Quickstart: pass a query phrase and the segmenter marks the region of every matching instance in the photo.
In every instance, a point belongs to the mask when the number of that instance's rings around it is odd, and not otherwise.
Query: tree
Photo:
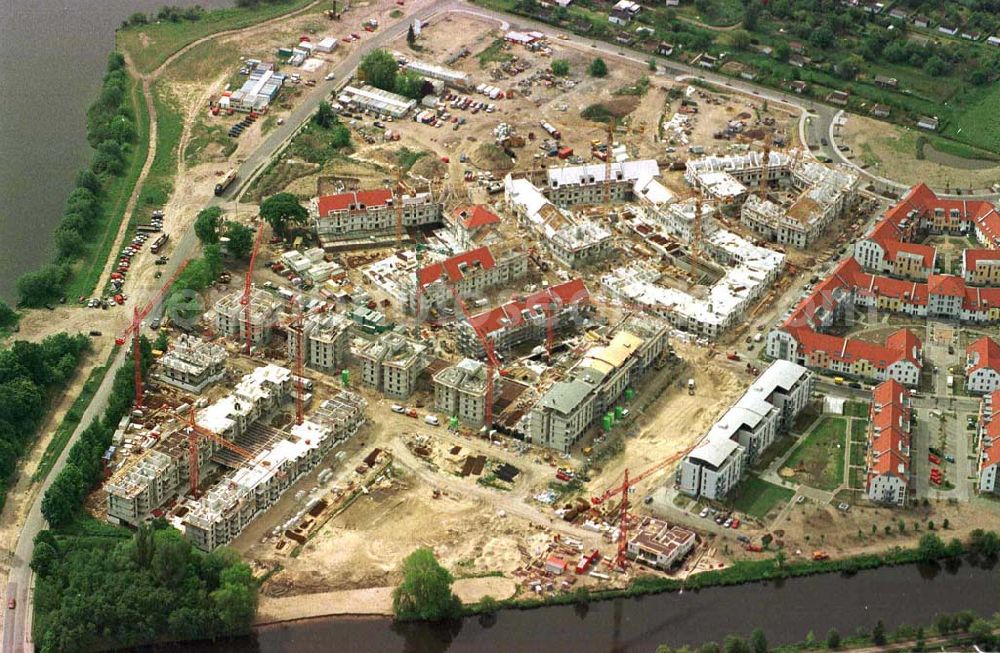
[[[921,625],[919,628],[918,626],[914,644],[913,651],[916,653],[922,653],[925,648],[925,634],[924,629]]]
[[[12,325],[18,321],[18,314],[4,301],[0,299],[0,328]]]
[[[943,613],[938,615],[935,617],[934,626],[939,635],[947,635],[954,631],[954,618],[949,614]]]
[[[804,648],[811,649],[816,647],[816,638],[815,634],[813,630],[809,630],[807,633],[804,644]]]
[[[787,62],[791,54],[791,50],[789,45],[784,42],[780,42],[774,49],[774,56],[778,61]]]
[[[336,116],[329,102],[323,101],[319,103],[316,114],[313,117],[313,122],[324,129],[329,129],[332,124],[336,121]]]
[[[100,195],[102,189],[102,185],[99,178],[95,173],[88,169],[82,169],[76,174],[75,186],[87,189],[95,196]]]
[[[723,653],[749,653],[750,650],[745,641],[740,637],[736,635],[730,635],[725,638],[723,645]]]
[[[17,288],[20,303],[26,306],[38,307],[61,296],[62,292],[62,285],[68,274],[68,269],[58,264],[49,264],[36,271],[26,273],[17,279]]]
[[[651,57],[647,62],[648,69],[652,72],[656,72],[658,69],[656,59]]]
[[[969,633],[977,644],[982,645],[988,645],[992,640],[992,633],[993,629],[991,624],[984,619],[978,618],[973,621],[969,628]]]
[[[219,243],[219,228],[223,212],[221,208],[217,206],[212,206],[201,210],[197,216],[194,226],[195,233],[199,240],[203,245]]]
[[[882,620],[878,620],[875,625],[872,631],[872,640],[875,645],[880,646],[884,645],[886,642],[885,627]]]
[[[717,642],[711,641],[706,643],[699,647],[698,652],[701,653],[721,653],[721,647]]]
[[[945,518],[942,523],[942,527],[946,530],[950,528],[950,524],[949,519]]]
[[[593,60],[590,65],[588,71],[592,77],[601,78],[606,77],[608,70],[607,66],[603,59],[598,57]]]
[[[975,553],[989,557],[996,557],[1000,551],[1000,538],[995,531],[984,531],[981,529],[976,529],[972,531],[970,541],[970,549]],[[2,315],[2,305],[0,305],[0,315]],[[3,323],[2,317],[0,317],[0,324]]]
[[[812,32],[809,38],[810,43],[820,49],[824,50],[830,48],[835,43],[835,36],[832,30],[827,25],[823,25],[812,31]]]
[[[827,648],[831,650],[835,650],[840,647],[841,643],[841,637],[839,633],[836,629],[831,628],[827,634],[826,640],[826,644]]]
[[[457,615],[461,605],[451,589],[453,578],[449,572],[439,564],[431,549],[422,547],[417,549],[403,560],[403,581],[393,592],[393,612],[398,619],[440,620]]]
[[[481,613],[489,615],[495,614],[500,608],[499,603],[495,598],[490,595],[484,595],[478,603],[478,608]]]
[[[416,42],[416,36],[412,22],[408,28],[406,39],[408,46],[412,48]]]
[[[945,546],[941,539],[932,533],[926,533],[919,539],[918,550],[922,558],[928,561],[938,559],[944,556],[945,552]]]
[[[276,235],[283,238],[287,237],[289,226],[295,224],[302,224],[306,222],[308,214],[295,195],[286,192],[282,192],[268,198],[260,206],[259,213],[269,224]]]
[[[424,88],[426,83],[423,77],[414,71],[406,70],[396,76],[395,85],[395,92],[406,97],[419,100],[424,96]]]
[[[565,59],[554,59],[550,66],[552,73],[557,76],[565,76],[569,74],[570,66],[569,61]]]
[[[363,59],[359,67],[367,83],[381,89],[395,92],[396,88],[397,66],[396,60],[391,53],[383,49],[377,49],[368,53]]]
[[[787,559],[787,555],[782,548],[776,552],[774,560],[776,567],[783,568],[785,563]]]
[[[752,32],[756,30],[760,13],[760,7],[755,0],[751,0],[744,8],[744,14],[742,22],[742,25],[745,30]]]
[[[768,649],[767,641],[763,630],[759,628],[755,628],[751,633],[749,639],[749,646],[751,653],[767,653]]]
[[[733,48],[739,51],[744,51],[749,49],[752,41],[749,33],[745,30],[739,29],[741,30],[735,30],[729,34],[730,43]]]
[[[233,257],[242,259],[249,258],[253,247],[255,235],[254,231],[242,224],[232,221],[226,222],[226,236],[228,240],[227,250]]]

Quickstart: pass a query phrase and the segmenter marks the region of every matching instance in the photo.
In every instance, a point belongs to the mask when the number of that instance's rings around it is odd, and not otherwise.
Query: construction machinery
[[[244,282],[243,294],[240,299],[240,304],[243,308],[244,312],[244,323],[245,337],[244,352],[248,357],[251,352],[252,342],[251,301],[251,293],[253,286],[253,274],[256,260],[262,240],[265,222],[261,220],[258,226],[254,241]]]
[[[614,558],[608,560],[609,567],[624,571],[628,566],[627,554],[629,520],[628,510],[630,490],[637,484],[647,478],[684,457],[692,449],[687,449],[670,456],[635,476],[630,478],[628,468],[625,468],[622,485],[610,488],[601,495],[592,497],[591,502],[595,507],[620,494],[622,497],[619,512],[619,532],[617,552]]]
[[[491,427],[493,420],[494,388],[494,376],[501,367],[492,342],[482,330],[480,325],[471,316],[464,301],[461,297],[456,285],[451,283],[450,287],[456,304],[461,310],[466,320],[483,346],[486,353],[487,361],[486,395],[485,418],[484,422],[487,429]]]
[[[140,335],[142,323],[148,314],[161,302],[172,285],[187,266],[189,261],[184,260],[173,274],[161,288],[157,294],[141,309],[135,306],[132,320],[126,329],[115,341],[116,345],[123,346],[131,338],[134,363],[135,407],[141,409],[143,400],[142,361],[140,342]]]

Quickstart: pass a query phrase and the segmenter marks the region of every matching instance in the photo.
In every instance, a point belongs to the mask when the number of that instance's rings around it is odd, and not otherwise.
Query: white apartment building
[[[296,361],[298,341],[301,336],[303,345],[303,363],[307,366],[328,373],[337,373],[342,369],[349,354],[351,321],[340,313],[327,312],[304,316],[301,328],[295,324],[289,325],[286,347],[289,360]]]
[[[173,343],[172,347],[160,357],[152,372],[153,378],[172,386],[194,393],[200,393],[205,387],[222,379],[225,373],[225,362],[228,356],[224,346],[187,334],[181,334]]]
[[[347,192],[314,198],[310,203],[309,209],[314,231],[324,246],[342,240],[374,235],[394,233],[399,213],[397,202],[402,204],[402,226],[407,228],[439,223],[442,218],[442,205],[434,200],[430,193],[424,192],[396,197],[389,188],[376,189]]]
[[[676,483],[681,491],[695,497],[701,496],[710,499],[723,499],[738,483],[744,469],[755,461],[773,442],[782,431],[787,430],[797,414],[808,404],[815,382],[813,373],[804,367],[785,361],[774,361],[754,382],[744,394],[711,428],[696,447],[684,458],[676,474]]]
[[[376,339],[367,343],[354,353],[362,362],[362,382],[368,387],[381,392],[388,397],[399,399],[406,399],[415,391],[418,376],[428,365],[430,353],[426,345],[389,330]]]
[[[451,417],[457,417],[462,423],[477,428],[484,425],[486,413],[488,366],[478,360],[464,359],[454,365],[447,367],[435,374],[433,381],[434,387],[435,409]],[[494,383],[496,380],[496,374],[494,370]]]

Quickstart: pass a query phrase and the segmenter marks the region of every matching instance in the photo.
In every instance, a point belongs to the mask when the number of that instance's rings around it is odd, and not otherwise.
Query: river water
[[[521,611],[503,611],[491,622],[472,617],[448,626],[423,624],[395,625],[387,619],[347,618],[323,619],[263,627],[254,636],[226,642],[166,647],[157,650],[199,653],[316,653],[330,651],[376,653],[511,653],[543,651],[547,653],[632,652],[651,653],[661,643],[677,646],[723,640],[729,634],[748,635],[753,628],[762,627],[772,645],[802,641],[811,629],[822,640],[831,627],[846,636],[861,628],[869,631],[880,618],[890,630],[902,624],[925,625],[933,621],[935,614],[969,609],[987,617],[1000,610],[997,573],[993,566],[967,562],[948,565],[910,565],[869,570],[852,575],[830,574],[793,579],[592,603],[588,606],[563,606]]]
[[[0,5],[0,199],[0,299],[14,300],[16,277],[49,261],[52,253],[52,233],[61,216],[64,200],[72,189],[75,171],[89,160],[90,150],[85,137],[85,111],[99,90],[108,52],[114,47],[114,30],[129,14],[138,11],[150,12],[165,4],[216,6],[231,6],[231,0],[47,0],[1,0]]]

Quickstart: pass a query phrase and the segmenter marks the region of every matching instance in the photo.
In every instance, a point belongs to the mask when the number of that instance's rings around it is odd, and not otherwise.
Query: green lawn
[[[785,434],[778,436],[775,440],[756,461],[752,468],[758,470],[765,469],[774,461],[786,453],[798,441],[795,437]]]
[[[840,417],[824,417],[808,436],[792,453],[784,465],[796,471],[795,480],[811,487],[828,491],[834,490],[841,484],[844,474],[844,447],[846,443],[847,427],[847,419]]]
[[[733,507],[737,510],[758,518],[763,519],[780,504],[791,500],[794,495],[792,490],[778,486],[763,480],[755,476],[749,476],[740,483],[737,489],[737,493],[731,502]]]
[[[183,118],[175,106],[173,99],[169,98],[160,84],[154,84],[153,95],[157,116],[157,151],[142,189],[136,208],[136,213],[142,213],[149,208],[164,206],[173,190],[173,184],[177,169],[177,151],[183,128]]]
[[[844,410],[844,415],[850,417],[857,417],[866,418],[869,413],[869,405],[867,402],[855,401],[849,401],[845,403]]]
[[[241,28],[301,9],[311,4],[315,0],[288,0],[284,2],[263,2],[254,7],[245,8],[235,7],[207,11],[198,21],[162,22],[136,27],[129,27],[118,31],[116,40],[119,47],[127,51],[139,72],[147,73],[157,68],[170,56],[188,44],[200,38],[222,31]]]

